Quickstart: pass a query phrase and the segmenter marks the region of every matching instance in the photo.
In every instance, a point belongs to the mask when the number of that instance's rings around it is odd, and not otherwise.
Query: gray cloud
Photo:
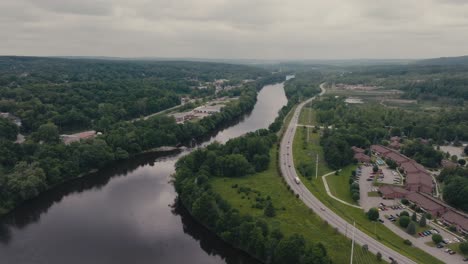
[[[326,1],[310,0],[142,0],[16,0],[12,1],[0,1],[0,54],[31,55],[86,55],[136,57],[143,56],[176,57],[303,59],[346,58],[409,58],[447,56],[468,54],[468,38],[466,34],[468,27],[468,6],[462,0],[395,0],[391,1],[377,0],[330,0]]]

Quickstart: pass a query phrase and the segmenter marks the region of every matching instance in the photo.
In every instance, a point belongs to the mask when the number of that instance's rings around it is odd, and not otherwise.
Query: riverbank
[[[258,88],[254,85],[243,88],[242,95],[239,100],[226,106],[221,112],[208,116],[196,124],[172,124],[170,131],[163,131],[168,127],[167,123],[172,120],[149,120],[132,123],[133,128],[127,127],[126,135],[135,138],[135,134],[140,134],[137,143],[129,143],[136,140],[121,137],[120,132],[112,131],[95,139],[63,147],[59,144],[44,146],[39,144],[38,148],[48,148],[47,151],[54,155],[54,159],[44,161],[36,157],[37,163],[26,164],[22,167],[15,167],[12,172],[22,176],[26,174],[39,179],[29,181],[30,183],[14,182],[15,185],[7,183],[0,201],[0,216],[7,214],[22,203],[35,197],[69,180],[82,177],[111,165],[115,162],[119,162],[149,152],[172,150],[176,145],[185,144],[204,139],[208,136],[225,128],[241,117],[251,112],[257,102]],[[147,141],[153,138],[157,139],[158,132],[168,139],[159,143],[154,143]],[[167,133],[172,133],[172,137],[168,137]],[[174,146],[166,146],[172,142]],[[115,131],[124,131],[119,128]],[[27,178],[21,180],[28,182]],[[151,122],[155,124],[146,125]]]

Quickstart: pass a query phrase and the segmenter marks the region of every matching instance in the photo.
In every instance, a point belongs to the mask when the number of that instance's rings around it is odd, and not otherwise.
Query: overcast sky
[[[268,59],[339,59],[362,58],[415,58],[468,55],[468,0],[227,0],[0,0],[0,55],[31,55],[44,56],[61,55],[137,57],[245,58]]]

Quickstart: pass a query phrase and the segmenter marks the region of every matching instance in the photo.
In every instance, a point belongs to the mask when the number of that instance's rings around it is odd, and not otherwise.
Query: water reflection
[[[0,220],[0,263],[30,263],[45,264],[66,263],[70,264],[93,263],[188,263],[196,264],[216,263],[258,263],[241,251],[231,247],[193,220],[187,212],[175,202],[176,194],[170,182],[175,163],[179,157],[190,152],[187,150],[163,156],[157,153],[145,154],[123,162],[116,163],[103,170],[85,177],[70,181],[36,198],[25,203]],[[229,139],[260,128],[265,128],[274,120],[278,111],[286,102],[282,85],[266,86],[259,94],[257,104],[250,115],[237,124],[216,134],[208,142],[218,141],[225,142]]]

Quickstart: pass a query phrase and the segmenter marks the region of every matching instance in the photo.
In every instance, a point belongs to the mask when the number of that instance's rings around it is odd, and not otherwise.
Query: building
[[[367,155],[366,155],[363,153],[355,153],[354,156],[354,160],[355,158],[358,162],[365,163],[369,163],[371,162],[371,158]]]
[[[406,195],[406,199],[412,203],[418,206],[424,211],[431,214],[432,215],[438,217],[442,215],[447,212],[447,206],[443,203],[442,202],[435,199],[430,196],[417,192],[411,192]]]
[[[193,111],[194,113],[209,114],[219,113],[224,106],[225,105],[214,105],[210,106],[204,105],[206,106],[200,106],[194,109]]]
[[[175,113],[171,115],[175,118],[176,122],[180,124],[185,122],[186,121],[190,120],[194,118],[194,114],[193,116],[192,112],[184,112],[180,113]]]
[[[412,191],[416,191],[425,193],[432,194],[433,188],[433,186],[432,177],[426,173],[422,172],[418,172],[414,173],[408,173],[406,176],[405,188],[408,190]]]
[[[444,158],[441,162],[442,167],[445,168],[454,168],[458,166],[458,164],[449,160],[445,159]]]
[[[361,148],[354,146],[352,147],[351,147],[354,153],[365,153],[365,150]]]
[[[388,153],[392,152],[393,151],[383,146],[379,145],[372,145],[371,148],[371,150],[375,155],[382,156]]]
[[[86,131],[74,134],[68,135],[62,135],[60,136],[62,140],[66,145],[70,144],[74,142],[77,142],[83,139],[83,140],[88,139],[95,138],[96,136],[101,134],[100,132],[96,133],[96,131],[92,130],[88,131]]]
[[[6,112],[0,112],[0,118],[4,118],[9,120],[19,127],[22,125],[22,122],[20,118],[10,113]]]
[[[379,188],[379,193],[382,195],[383,199],[390,199],[403,198],[410,192],[402,188],[393,186],[385,185],[380,187]]]
[[[454,210],[449,210],[444,214],[442,215],[440,219],[445,225],[452,226],[452,225],[456,227],[459,232],[465,235],[468,235],[468,217],[464,214],[461,213]]]
[[[392,141],[389,145],[389,147],[393,149],[398,150],[401,148],[401,144],[397,141]]]
[[[384,158],[393,160],[398,166],[400,166],[404,163],[412,161],[410,159],[395,151],[391,151],[383,155]]]

